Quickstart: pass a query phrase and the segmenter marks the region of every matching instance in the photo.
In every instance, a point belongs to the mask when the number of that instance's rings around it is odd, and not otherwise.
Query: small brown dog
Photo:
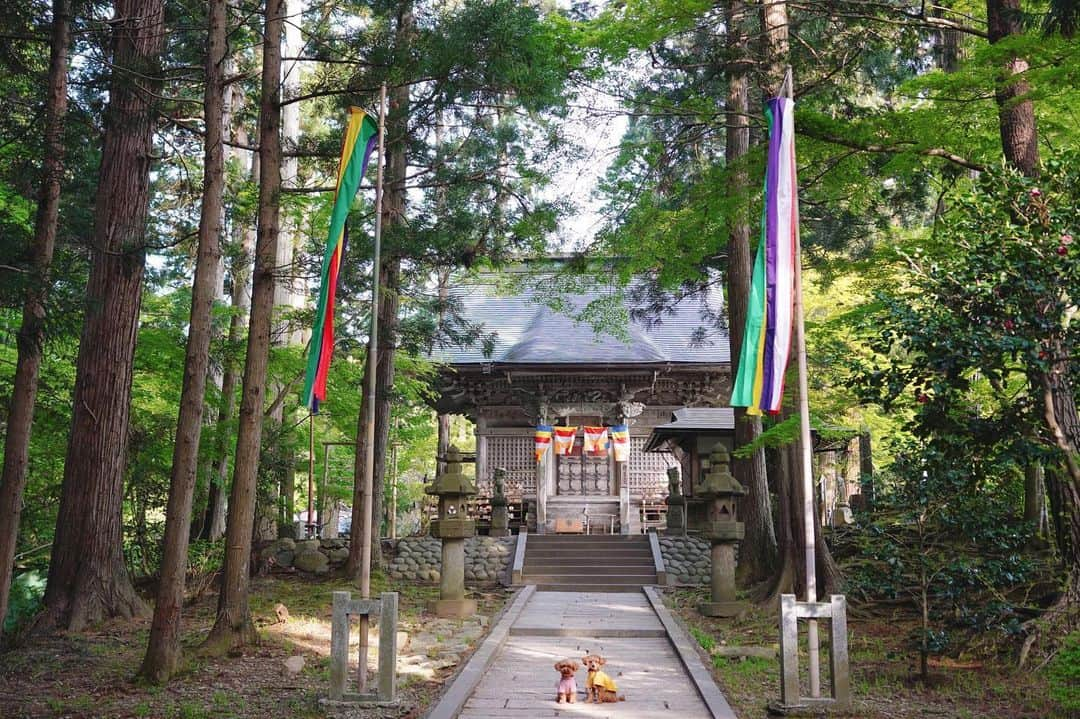
[[[560,674],[560,679],[557,685],[557,703],[561,703],[565,700],[568,703],[575,703],[577,691],[576,684],[576,671],[581,667],[578,663],[569,659],[565,659],[556,663],[554,667]]]
[[[622,701],[626,698],[617,694],[617,686],[613,679],[600,669],[607,661],[600,655],[590,654],[583,657],[582,661],[588,673],[586,686],[587,702],[604,703]]]

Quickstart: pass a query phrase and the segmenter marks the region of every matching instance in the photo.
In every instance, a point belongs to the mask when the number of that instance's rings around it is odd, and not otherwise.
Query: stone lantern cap
[[[440,496],[447,495],[468,496],[477,494],[476,483],[462,472],[461,452],[456,446],[452,446],[447,450],[446,459],[446,469],[439,479],[425,489],[425,493]]]
[[[705,477],[699,492],[699,496],[707,499],[742,496],[747,493],[745,489],[732,475],[729,468],[730,456],[724,444],[717,444],[710,456],[710,468]]]

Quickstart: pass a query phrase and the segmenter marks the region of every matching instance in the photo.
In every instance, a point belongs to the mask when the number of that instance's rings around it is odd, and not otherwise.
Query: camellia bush
[[[898,286],[878,294],[879,308],[864,326],[864,336],[876,354],[856,367],[855,378],[866,401],[912,411],[908,428],[940,467],[963,468],[949,491],[974,497],[988,493],[1013,500],[1015,523],[1022,523],[1024,467],[1044,465],[1063,583],[1059,611],[1048,613],[1054,622],[1073,624],[1076,618],[1068,609],[1080,592],[1080,427],[1076,411],[1078,382],[1074,365],[1080,345],[1080,318],[1076,318],[1080,280],[1080,155],[1066,154],[1046,161],[1038,178],[1026,177],[1006,166],[989,171],[946,197],[946,208],[929,233],[898,248]],[[1046,636],[1061,636],[1060,626]]]

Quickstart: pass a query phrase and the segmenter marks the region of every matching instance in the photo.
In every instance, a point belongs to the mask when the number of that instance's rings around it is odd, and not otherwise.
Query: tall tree
[[[782,449],[783,461],[776,467],[778,478],[776,485],[779,508],[777,535],[779,556],[767,595],[770,600],[780,593],[801,592],[806,581],[803,557],[806,550],[804,523],[808,519],[814,523],[817,584],[819,595],[839,586],[839,571],[823,538],[816,511],[811,519],[803,516],[804,497],[802,475],[804,449],[798,438]],[[762,17],[764,53],[763,92],[764,97],[773,97],[781,91],[789,61],[789,21],[786,0],[774,0],[763,4]],[[798,421],[798,415],[789,409],[796,405],[795,388],[791,388],[783,412],[785,419]]]
[[[132,587],[122,552],[121,502],[129,433],[130,394],[145,263],[148,201],[156,100],[160,86],[160,60],[165,41],[164,0],[118,0],[112,25],[109,100],[91,243],[92,265],[87,291],[87,307],[77,363],[72,422],[51,562],[40,625],[78,629],[108,616],[130,616],[144,613],[147,609]]]
[[[236,387],[240,378],[238,358],[233,350],[241,345],[250,309],[250,280],[256,234],[253,224],[237,218],[232,224],[232,248],[229,266],[230,284],[230,321],[225,343],[221,389],[217,420],[218,427],[213,454],[213,465],[209,482],[206,512],[202,527],[201,538],[216,541],[224,535],[226,526],[226,498],[228,494],[229,466],[228,431],[236,412]],[[228,116],[242,114],[244,99],[240,87],[230,84],[226,89]],[[234,157],[242,155],[247,158],[246,173],[252,183],[257,185],[259,180],[258,154],[239,149],[232,153]],[[237,146],[247,147],[249,138],[246,126],[242,122],[237,125],[235,134]]]
[[[373,452],[375,458],[371,504],[371,524],[369,528],[373,563],[379,564],[382,511],[386,468],[385,460],[389,437],[400,297],[401,249],[389,249],[381,260],[378,317],[378,354],[375,369],[370,361],[365,363],[364,388],[368,387],[368,372],[375,371],[375,426],[373,447],[367,447],[365,427],[368,415],[368,402],[373,400],[366,393],[362,399],[358,424],[354,474],[356,481],[354,489],[350,552],[347,568],[351,576],[358,577],[361,570],[362,533],[366,525],[362,516],[364,486],[361,480],[367,460],[367,452]],[[407,174],[409,145],[410,82],[399,82],[388,95],[390,109],[386,122],[386,141],[387,155],[382,225],[386,235],[391,237],[406,223]],[[396,8],[394,49],[400,57],[408,57],[416,28],[412,0],[402,0]]]
[[[63,136],[67,109],[67,78],[71,37],[71,0],[53,0],[49,72],[45,111],[43,172],[34,231],[32,254],[32,280],[27,288],[18,340],[18,356],[5,437],[3,471],[0,477],[0,634],[6,617],[24,492],[27,479],[31,430],[36,399],[44,336],[45,306],[56,239],[64,158]]]
[[[728,322],[731,358],[740,358],[744,337],[752,270],[748,197],[750,190],[745,164],[750,140],[748,75],[752,65],[747,24],[748,9],[744,0],[730,0],[727,4],[727,69],[728,89],[726,108],[726,125],[725,162],[729,169],[729,190],[736,216],[731,219],[728,242],[727,285]],[[742,543],[739,558],[739,571],[743,581],[752,583],[765,580],[772,573],[777,556],[777,545],[766,473],[764,449],[759,447],[750,457],[734,459],[732,468],[735,478],[748,490],[742,513],[746,528],[746,541]],[[761,435],[761,418],[747,414],[745,408],[735,408],[735,448],[751,444]]]
[[[259,143],[259,208],[251,307],[234,471],[228,511],[223,577],[216,621],[204,645],[209,652],[223,652],[235,646],[253,643],[257,638],[248,603],[249,569],[265,397],[273,308],[281,183],[281,44],[284,20],[284,0],[267,0],[265,13]]]
[[[197,255],[179,413],[173,453],[162,562],[154,612],[146,655],[140,673],[153,682],[164,682],[176,671],[180,657],[180,623],[187,566],[190,523],[199,453],[212,326],[212,309],[217,292],[224,179],[223,124],[227,21],[227,0],[212,0],[209,4],[204,97],[204,175]]]

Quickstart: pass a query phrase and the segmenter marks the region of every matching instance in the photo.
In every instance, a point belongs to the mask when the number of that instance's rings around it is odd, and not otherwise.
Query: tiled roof
[[[730,362],[727,329],[716,328],[708,317],[722,312],[722,295],[717,287],[705,295],[683,299],[656,321],[649,323],[639,319],[630,319],[628,326],[597,330],[591,321],[579,321],[576,317],[591,303],[618,296],[612,285],[576,279],[573,294],[543,288],[550,286],[551,274],[533,273],[507,290],[506,275],[490,274],[479,275],[449,289],[450,296],[457,304],[457,311],[469,322],[481,326],[484,334],[494,334],[494,349],[490,356],[485,356],[482,345],[436,347],[432,359],[454,365],[487,363],[527,365],[550,364],[725,364]],[[612,313],[626,316],[645,304],[630,298],[639,283],[633,282],[625,293],[625,313]]]
[[[654,430],[671,430],[675,431],[690,430],[732,430],[734,426],[734,410],[730,407],[720,407],[718,408],[681,408],[674,411],[672,422],[657,426]]]
[[[716,408],[681,408],[674,411],[673,421],[654,427],[643,449],[644,452],[667,451],[665,440],[683,437],[720,432],[732,432],[734,428],[734,410],[730,407],[718,407]]]

